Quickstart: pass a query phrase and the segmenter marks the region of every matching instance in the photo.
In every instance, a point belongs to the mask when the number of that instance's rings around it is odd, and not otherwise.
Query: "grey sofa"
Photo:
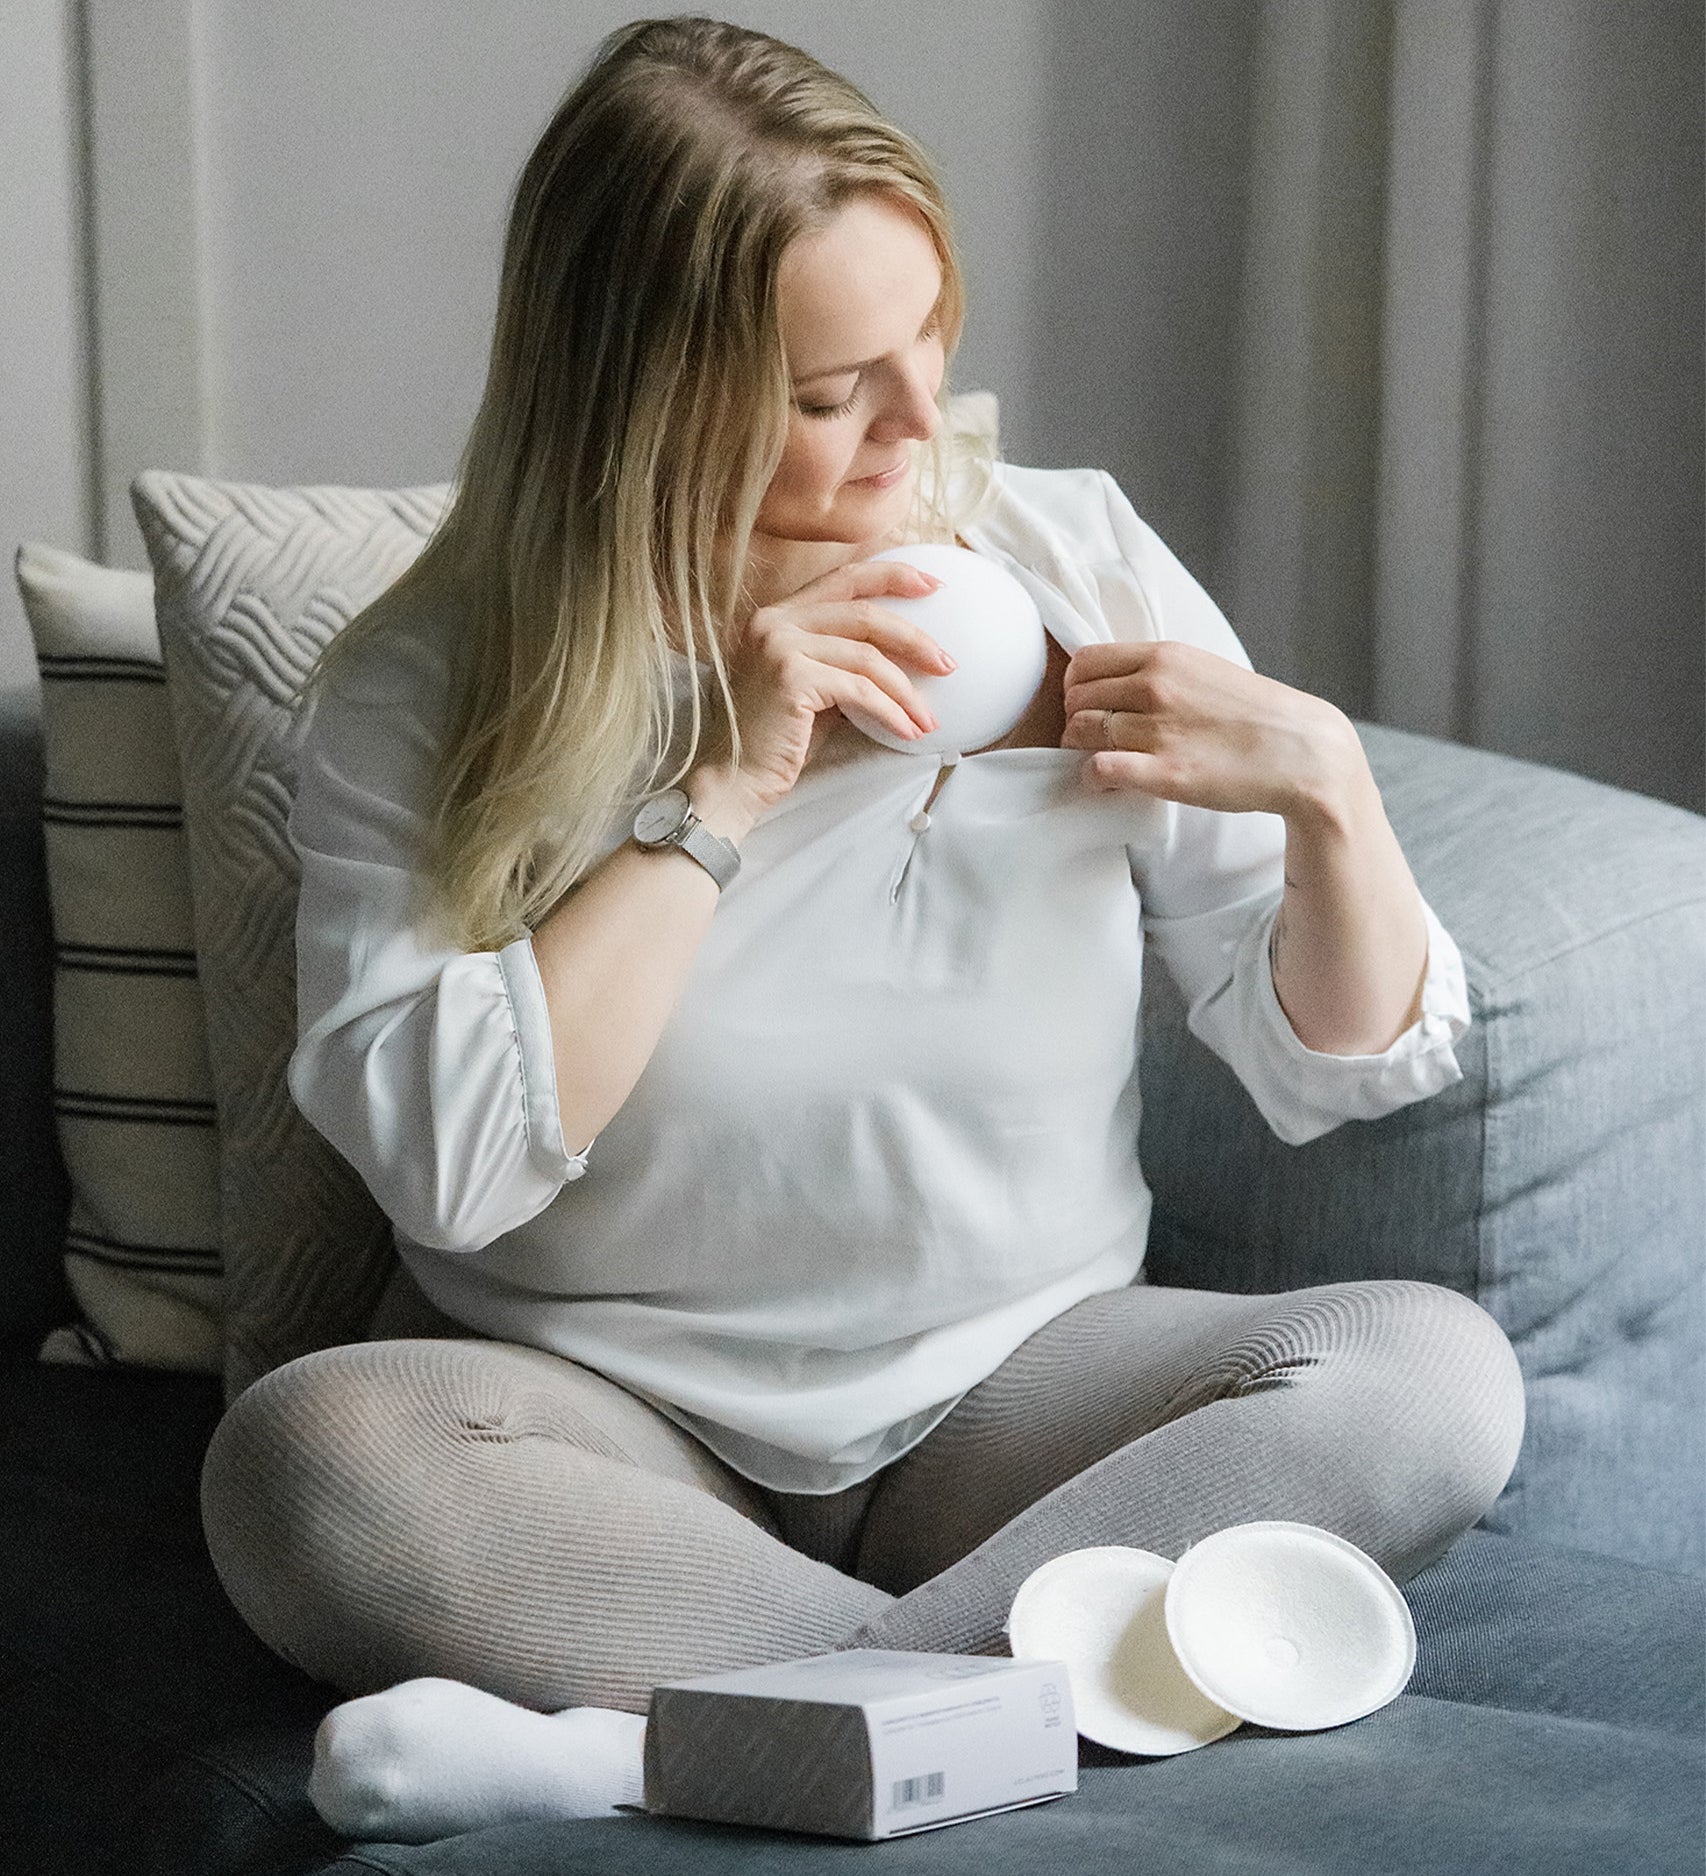
[[[1367,1274],[1419,1276],[1479,1296],[1512,1335],[1527,1376],[1531,1422],[1516,1478],[1485,1524],[1407,1587],[1421,1649],[1410,1691],[1375,1716],[1335,1732],[1291,1737],[1251,1729],[1172,1761],[1123,1761],[1087,1748],[1080,1792],[1041,1808],[869,1848],[638,1817],[479,1831],[424,1847],[344,1843],[318,1822],[303,1791],[317,1719],[340,1697],[268,1654],[225,1603],[202,1544],[196,1496],[201,1454],[221,1407],[212,1377],[44,1366],[32,1359],[43,1332],[71,1314],[58,1263],[66,1192],[52,1133],[48,929],[39,832],[39,747],[30,699],[13,695],[0,716],[0,1403],[0,1868],[13,1873],[293,1876],[297,1872],[813,1872],[854,1856],[892,1871],[1395,1872],[1699,1872],[1701,1868],[1706,1429],[1706,822],[1678,810],[1543,769],[1376,729],[1364,731],[1393,818],[1427,893],[1463,946],[1478,1022],[1461,1049],[1465,1081],[1433,1101],[1293,1150],[1269,1136],[1233,1079],[1188,1036],[1160,978],[1146,1007],[1144,1157],[1158,1198],[1150,1270],[1156,1281],[1264,1291]]]

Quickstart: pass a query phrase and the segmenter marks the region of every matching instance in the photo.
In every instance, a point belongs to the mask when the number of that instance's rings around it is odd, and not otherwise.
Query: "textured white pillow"
[[[294,928],[299,870],[286,830],[306,718],[296,710],[300,686],[322,646],[408,567],[436,524],[449,491],[442,487],[383,491],[320,487],[274,489],[156,471],[138,476],[131,494],[155,572],[156,606],[181,770],[198,954],[219,1123],[227,1400],[272,1368],[313,1349],[363,1340],[395,1259],[390,1226],[353,1170],[297,1112],[285,1074],[296,1039]]]
[[[390,1226],[353,1169],[300,1115],[289,1095],[285,1072],[296,1041],[294,931],[299,869],[286,832],[305,721],[295,707],[300,684],[324,643],[404,572],[435,527],[449,493],[445,486],[376,490],[323,486],[272,488],[151,470],[132,483],[132,499],[154,569],[156,605],[181,770],[198,954],[219,1123],[226,1397],[299,1354],[398,1330],[395,1256]],[[972,392],[949,400],[952,428],[997,443],[998,407],[993,394]]]
[[[25,543],[15,569],[42,676],[45,837],[55,944],[54,1081],[58,1135],[72,1185],[64,1269],[84,1320],[51,1331],[40,1351],[42,1360],[88,1365],[113,1361],[216,1374],[221,1368],[219,1217],[215,1112],[195,954],[177,764],[149,576],[103,568],[59,548]]]

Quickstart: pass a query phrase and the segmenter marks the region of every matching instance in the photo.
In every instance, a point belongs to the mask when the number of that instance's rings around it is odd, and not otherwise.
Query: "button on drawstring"
[[[956,766],[957,759],[942,763],[935,778],[926,804],[911,816],[906,825],[914,837],[899,860],[890,885],[889,904],[897,903],[900,889],[910,865],[917,843],[917,838],[933,824],[928,805],[937,799]]]

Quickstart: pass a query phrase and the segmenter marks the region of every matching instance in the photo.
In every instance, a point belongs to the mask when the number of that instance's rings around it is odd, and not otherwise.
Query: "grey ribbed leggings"
[[[1504,1334],[1478,1305],[1436,1285],[1382,1280],[1253,1297],[1136,1286],[1086,1300],[1032,1336],[921,1443],[866,1483],[826,1498],[781,1494],[752,1486],[661,1414],[608,1380],[551,1353],[458,1330],[343,1346],[300,1357],[259,1380],[232,1404],[209,1444],[201,1503],[212,1558],[233,1604],[264,1643],[315,1677],[352,1696],[425,1674],[456,1678],[543,1712],[585,1703],[642,1712],[657,1681],[850,1646],[998,1653],[1009,1602],[1023,1577],[1052,1555],[1091,1544],[1130,1544],[1175,1557],[1200,1536],[1247,1519],[1286,1518],[1324,1526],[1359,1544],[1401,1581],[1438,1555],[1492,1504],[1514,1467],[1524,1421],[1521,1376]]]

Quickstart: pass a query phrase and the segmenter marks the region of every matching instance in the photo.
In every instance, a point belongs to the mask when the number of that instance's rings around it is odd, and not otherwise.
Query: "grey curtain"
[[[1051,247],[1042,281],[1034,460],[1104,462],[1215,593],[1263,669],[1373,719],[1541,761],[1706,809],[1706,635],[1702,619],[1702,10],[1699,0],[1126,0],[1061,8],[1052,91]]]

